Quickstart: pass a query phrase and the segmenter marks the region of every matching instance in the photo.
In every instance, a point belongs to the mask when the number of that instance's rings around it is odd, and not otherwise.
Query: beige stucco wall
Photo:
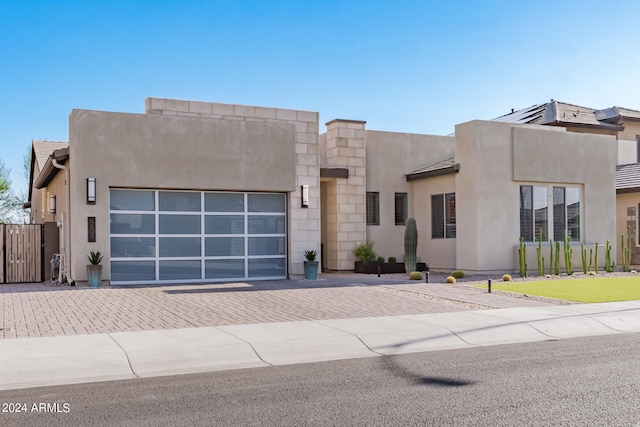
[[[624,127],[623,131],[619,132],[618,139],[625,140],[636,141],[636,138],[640,136],[640,121],[628,120],[621,123]]]
[[[617,141],[618,145],[618,155],[617,164],[622,165],[636,163],[637,161],[637,143],[634,138],[634,140],[624,140],[620,139]]]
[[[61,219],[66,209],[66,201],[67,197],[66,190],[66,174],[64,170],[60,170],[52,180],[45,188],[40,189],[32,188],[31,213],[33,223],[40,224],[47,222],[54,222]],[[53,215],[49,209],[49,195],[56,195],[56,211]],[[71,164],[68,160],[65,166]]]
[[[637,144],[636,138],[640,137],[640,122],[632,121],[623,122],[624,130],[619,133],[618,138],[618,165],[635,163],[638,161]]]
[[[461,170],[456,176],[456,196],[458,220],[457,257],[458,268],[468,271],[507,271],[517,266],[517,260],[514,256],[513,246],[517,244],[519,236],[519,185],[551,184],[578,186],[582,189],[581,200],[581,240],[587,242],[603,242],[614,237],[615,229],[615,218],[611,207],[615,205],[615,166],[617,158],[617,147],[613,136],[567,132],[561,128],[519,125],[495,122],[473,121],[456,126],[456,158],[461,164]]]
[[[103,278],[109,279],[109,187],[287,192],[289,221],[288,272],[295,275],[303,273],[304,249],[320,250],[319,173],[317,144],[318,114],[314,112],[153,98],[146,100],[147,114],[135,114],[74,110],[70,117],[70,156],[74,163],[71,173],[72,222],[77,225],[72,230],[72,278],[78,281],[86,280],[86,254],[91,250],[99,250],[105,254]],[[97,181],[97,204],[86,204],[86,177],[95,177]],[[87,243],[87,219],[95,215],[97,226],[97,243]],[[300,205],[300,185],[310,185],[310,206],[304,210]]]
[[[406,181],[406,174],[421,167],[447,159],[454,155],[455,141],[453,137],[377,131],[368,130],[366,134],[367,192],[379,192],[380,200],[380,225],[367,225],[367,240],[375,242],[374,248],[377,254],[385,257],[394,256],[399,260],[404,258],[404,225],[395,225],[395,210],[394,199],[396,193],[408,193],[408,216],[416,219],[419,233],[418,248],[418,256],[427,263],[427,257],[426,234],[420,232],[430,220],[430,206],[424,204],[421,192],[429,193],[431,184],[439,188],[438,181],[429,179],[416,185]],[[418,197],[422,202],[417,202]]]
[[[431,196],[439,194],[455,193],[455,174],[450,174],[416,181],[412,182],[412,203],[418,230],[418,243],[417,254],[420,259],[428,264],[430,269],[434,271],[451,271],[455,269],[456,265],[456,238],[432,238],[431,209]]]

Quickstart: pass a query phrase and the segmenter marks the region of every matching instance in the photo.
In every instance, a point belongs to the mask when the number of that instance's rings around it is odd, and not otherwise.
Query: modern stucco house
[[[612,241],[617,249],[621,247],[622,240],[621,236],[626,236],[628,227],[631,231],[632,251],[632,258],[631,263],[635,265],[640,264],[640,227],[638,226],[640,206],[640,111],[616,106],[603,109],[597,109],[560,102],[555,100],[545,103],[536,105],[513,112],[494,120],[522,124],[537,124],[564,128],[571,132],[601,134],[615,137],[617,146],[616,189],[616,237]]]
[[[105,253],[103,278],[113,285],[132,283],[176,283],[279,278],[302,274],[305,249],[321,251],[324,270],[353,270],[353,247],[365,241],[374,241],[377,254],[402,258],[404,225],[408,217],[416,218],[419,233],[418,256],[434,270],[462,269],[467,272],[502,272],[517,269],[516,249],[520,235],[532,242],[541,232],[545,239],[557,239],[567,231],[576,243],[596,244],[615,239],[616,170],[621,130],[579,132],[567,126],[521,123],[516,120],[472,121],[456,125],[454,136],[436,136],[367,130],[365,121],[333,119],[321,135],[317,112],[156,98],[147,98],[144,114],[73,110],[69,118],[69,144],[34,141],[34,150],[48,150],[49,156],[33,155],[31,202],[33,222],[55,223],[59,228],[63,270],[69,281],[86,282],[86,257],[90,250]]]

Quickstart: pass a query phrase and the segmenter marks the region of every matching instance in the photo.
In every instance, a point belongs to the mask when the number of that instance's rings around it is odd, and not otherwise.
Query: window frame
[[[380,192],[366,192],[366,226],[374,225],[372,226],[380,225],[380,206],[379,202],[380,198]]]
[[[443,193],[431,195],[431,226],[432,224],[431,235],[431,239],[453,239],[457,237],[456,210],[456,197],[455,192],[451,193]]]
[[[394,220],[396,226],[402,226],[406,225],[406,222],[408,218],[408,193],[404,192],[396,192],[394,195]],[[399,201],[402,207],[402,211],[398,213]]]
[[[563,241],[565,229],[573,241],[577,242],[581,241],[583,191],[579,185],[559,185],[551,183],[546,185],[524,184],[519,186],[519,222],[520,226],[519,235],[526,242],[536,242],[539,238],[538,228],[543,234],[542,241],[548,241],[551,237],[555,241]],[[577,194],[577,211],[572,215],[567,201],[569,192],[573,195]],[[536,188],[543,189],[546,200],[541,205],[540,200],[536,199]],[[540,222],[536,210],[536,206],[540,206],[540,210],[545,208],[544,221]],[[529,189],[526,195],[524,189]],[[526,217],[522,215],[529,213]],[[561,228],[557,226],[561,223]]]

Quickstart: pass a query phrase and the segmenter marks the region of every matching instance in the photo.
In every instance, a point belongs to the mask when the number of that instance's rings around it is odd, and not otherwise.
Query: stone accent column
[[[326,123],[327,129],[326,143],[327,151],[327,166],[338,166],[347,167],[349,171],[349,178],[345,179],[338,178],[328,183],[327,192],[327,248],[325,248],[327,268],[331,270],[353,270],[355,258],[352,252],[356,245],[367,241],[366,226],[366,171],[365,126],[366,122],[360,121],[337,119]]]

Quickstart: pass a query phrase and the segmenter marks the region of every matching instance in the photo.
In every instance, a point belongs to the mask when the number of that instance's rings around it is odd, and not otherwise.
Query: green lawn
[[[640,300],[640,276],[636,277],[594,277],[559,280],[551,280],[522,282],[515,278],[513,282],[492,281],[492,289],[520,293],[530,295],[587,303],[607,302],[633,300]],[[487,285],[478,285],[478,286],[486,289]]]

